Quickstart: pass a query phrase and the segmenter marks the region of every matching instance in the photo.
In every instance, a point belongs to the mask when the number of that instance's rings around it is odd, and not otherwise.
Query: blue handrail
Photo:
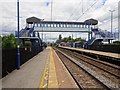
[[[29,29],[28,35],[29,37],[32,32],[33,34],[34,27],[33,25],[33,27]]]
[[[21,31],[20,30],[19,35],[20,37],[26,32],[27,28],[26,26],[23,30],[22,28]]]
[[[25,27],[25,28],[20,30],[19,35],[20,37],[24,36],[22,35],[27,32],[27,33],[29,37],[32,32],[33,34],[34,27],[30,28]],[[16,34],[16,36],[17,36],[17,35]]]

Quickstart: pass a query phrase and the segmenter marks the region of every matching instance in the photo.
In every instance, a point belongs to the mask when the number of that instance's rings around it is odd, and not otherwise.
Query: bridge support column
[[[91,34],[91,40],[93,36],[93,35],[92,31]]]
[[[108,40],[109,45],[110,44],[110,40]]]
[[[40,38],[39,32],[37,32],[37,36]]]
[[[35,37],[35,32],[33,32],[33,37]]]
[[[90,32],[88,32],[88,40],[90,40]]]

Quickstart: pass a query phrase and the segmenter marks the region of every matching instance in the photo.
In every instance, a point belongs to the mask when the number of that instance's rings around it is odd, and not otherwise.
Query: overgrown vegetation
[[[25,46],[32,46],[32,45],[30,41],[25,41]]]
[[[2,37],[0,35],[0,49],[2,46]]]
[[[2,37],[0,35],[0,44],[2,41]]]
[[[2,39],[2,48],[16,48],[17,46],[17,40],[13,34],[9,34],[11,35],[3,36]]]
[[[67,42],[71,43],[80,41],[78,42],[85,42],[85,40],[80,37],[75,39],[74,40],[71,36],[63,38],[62,37],[60,34],[59,37],[56,41],[56,43],[64,42],[68,43]]]

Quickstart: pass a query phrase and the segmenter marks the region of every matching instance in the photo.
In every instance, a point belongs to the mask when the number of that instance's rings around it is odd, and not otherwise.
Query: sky
[[[115,10],[115,12],[113,14],[113,32],[118,29],[118,3],[120,0],[20,0],[20,29],[25,28],[26,24],[26,18],[32,17],[33,16],[46,20],[46,21],[51,20],[51,1],[52,1],[52,20],[55,21],[72,21],[83,22],[86,20],[91,18],[99,20],[98,21],[98,26],[103,30],[111,31],[110,30],[110,26],[111,18],[109,10]],[[17,0],[0,0],[0,34],[7,34],[14,33],[17,29]],[[60,32],[62,33],[44,33],[44,40],[55,40],[57,39],[59,34],[62,34],[63,37],[67,37],[73,34],[74,38],[79,37],[81,37],[85,39],[87,38],[87,34],[85,33],[64,33]]]

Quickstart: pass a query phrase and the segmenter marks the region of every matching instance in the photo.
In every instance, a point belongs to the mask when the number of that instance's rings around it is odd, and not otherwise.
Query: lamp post
[[[18,39],[17,52],[18,50],[17,54],[18,58],[17,59],[17,68],[19,71],[20,67],[20,45],[19,32],[19,0],[17,0],[17,18],[18,30]]]
[[[112,28],[113,24],[112,26],[113,20],[113,12],[116,10],[109,10],[111,13],[111,36],[112,34]]]

